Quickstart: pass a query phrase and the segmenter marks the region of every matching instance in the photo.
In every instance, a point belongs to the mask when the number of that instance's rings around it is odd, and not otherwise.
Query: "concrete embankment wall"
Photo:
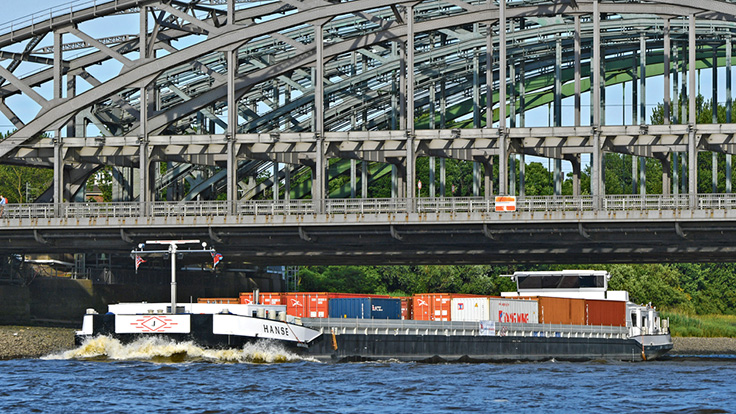
[[[87,308],[92,308],[101,313],[107,312],[107,305],[111,303],[148,301],[149,302],[170,302],[170,285],[165,283],[105,284],[94,284],[90,279],[44,278],[38,277],[26,286],[12,285],[0,285],[0,325],[46,324],[75,326],[79,324]],[[237,297],[240,291],[248,291],[256,287],[252,279],[241,277],[237,275],[220,275],[216,278],[184,276],[177,286],[177,300],[181,303],[195,301],[200,297]]]
[[[30,291],[27,287],[21,286],[8,285],[4,286],[0,285],[0,324],[26,324],[30,322]]]

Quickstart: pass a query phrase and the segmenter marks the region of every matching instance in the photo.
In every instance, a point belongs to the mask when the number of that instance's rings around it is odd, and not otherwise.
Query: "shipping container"
[[[404,320],[409,320],[413,319],[412,304],[412,298],[410,297],[400,297],[401,303],[401,318]]]
[[[401,319],[401,300],[389,298],[335,298],[329,300],[329,318],[349,318],[372,319]]]
[[[325,318],[329,316],[329,301],[330,293],[322,292],[301,292],[297,293],[284,293],[283,298],[287,307],[287,314],[297,317],[316,318]]]
[[[454,297],[453,295],[451,302],[451,321],[485,321],[490,320],[491,315],[489,305],[489,297]]]
[[[622,301],[602,300],[585,300],[586,318],[586,324],[589,325],[616,326],[626,326],[626,302]]]
[[[392,298],[388,295],[365,294],[358,293],[329,293],[330,299],[337,298]]]
[[[452,298],[479,298],[485,296],[477,295],[461,294],[439,293],[423,293],[421,294],[415,294],[412,298],[412,311],[413,319],[418,320],[450,321],[452,313]]]
[[[265,293],[259,293],[259,304],[266,305],[283,305],[283,293],[273,292],[267,292]]]
[[[450,294],[444,293],[427,293],[423,294],[415,294],[412,299],[413,317],[416,320],[439,321],[449,321],[451,317],[451,302],[452,298]]]
[[[253,293],[241,292],[239,298],[239,303],[242,304],[253,304]]]
[[[509,298],[490,298],[489,302],[490,316],[489,320],[507,323],[539,323],[539,306],[537,300],[507,299]]]
[[[210,303],[211,304],[239,304],[240,302],[238,298],[198,298],[198,299],[197,303],[204,304]]]
[[[539,312],[539,322],[549,324],[560,324],[585,325],[585,299],[579,299],[546,297],[538,296]]]

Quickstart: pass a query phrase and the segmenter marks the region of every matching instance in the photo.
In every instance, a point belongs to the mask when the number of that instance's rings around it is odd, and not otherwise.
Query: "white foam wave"
[[[211,349],[203,348],[191,342],[179,342],[163,337],[152,336],[142,337],[131,343],[123,344],[118,340],[108,336],[98,336],[86,340],[82,345],[75,349],[44,357],[44,359],[111,360],[148,360],[156,362],[188,362],[197,361],[239,363],[282,363],[309,360],[287,350],[277,343],[265,340],[247,344],[239,349]]]

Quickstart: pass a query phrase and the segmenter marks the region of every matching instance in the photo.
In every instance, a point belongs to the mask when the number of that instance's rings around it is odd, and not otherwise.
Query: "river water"
[[[713,413],[736,412],[736,357],[671,357],[667,360],[633,363],[599,361],[584,363],[554,362],[495,364],[424,364],[391,362],[328,364],[302,359],[274,346],[263,343],[232,351],[207,351],[190,344],[147,339],[126,346],[106,338],[99,338],[77,349],[42,358],[0,361],[0,412],[38,412],[85,413],[89,412],[232,413],[246,412],[261,413],[303,412],[308,413],[363,413],[528,412],[560,412],[581,411]]]

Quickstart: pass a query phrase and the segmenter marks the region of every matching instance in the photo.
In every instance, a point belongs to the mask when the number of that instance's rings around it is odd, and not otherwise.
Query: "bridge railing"
[[[141,203],[133,202],[100,203],[94,202],[51,204],[9,204],[4,207],[1,218],[27,219],[62,218],[172,217],[190,217],[292,215],[317,214],[317,203],[314,199],[300,200],[244,200],[233,202],[224,201],[158,202]],[[494,200],[481,197],[451,197],[440,198],[393,199],[389,198],[363,199],[326,199],[323,203],[325,214],[332,215],[365,214],[404,214],[414,207],[414,212],[422,214],[447,213],[495,213]],[[631,195],[614,195],[602,197],[600,211],[669,211],[690,209],[690,196],[686,194],[668,196],[656,195],[635,196]],[[517,198],[516,212],[549,212],[570,211],[577,212],[594,211],[594,198],[590,196],[533,196]],[[696,210],[721,210],[736,209],[736,194],[700,194],[696,198]]]

